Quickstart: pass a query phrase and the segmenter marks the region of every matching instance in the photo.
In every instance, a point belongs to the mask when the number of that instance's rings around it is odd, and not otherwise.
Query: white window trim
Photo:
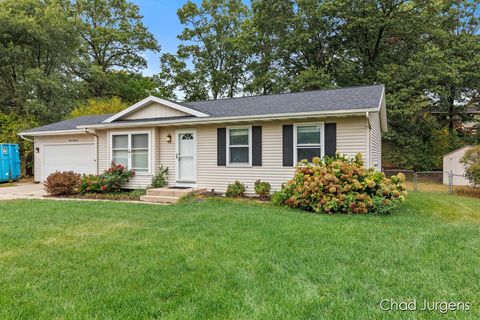
[[[226,134],[227,135],[226,140],[226,152],[227,166],[234,167],[252,167],[252,126],[250,125],[242,126],[231,126],[227,127]],[[230,160],[230,130],[233,129],[248,129],[248,136],[249,142],[248,146],[249,150],[249,161],[245,163],[231,163]],[[248,145],[246,145],[237,145],[233,147],[244,147]]]
[[[294,124],[294,130],[293,134],[294,146],[293,151],[294,167],[298,162],[299,160],[297,159],[298,155],[298,150],[297,152],[298,147],[297,142],[297,129],[298,127],[315,125],[320,126],[320,141],[321,157],[322,159],[325,155],[325,137],[324,126],[324,122],[308,122],[304,123],[298,123]]]
[[[152,175],[152,168],[151,157],[153,152],[152,147],[151,141],[152,135],[151,131],[124,131],[120,132],[109,132],[109,147],[110,151],[109,166],[113,160],[113,137],[116,136],[127,135],[128,139],[128,144],[127,148],[128,154],[127,166],[130,171],[132,162],[131,151],[132,151],[131,144],[132,143],[131,136],[138,134],[147,134],[148,138],[147,137],[148,149],[148,170],[145,172],[140,171],[140,172],[135,171],[136,176],[148,176]]]

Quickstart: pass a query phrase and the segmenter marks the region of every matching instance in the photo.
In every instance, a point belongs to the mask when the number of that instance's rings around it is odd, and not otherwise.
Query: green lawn
[[[141,319],[145,318],[198,319],[277,319],[300,318],[354,319],[369,318],[438,318],[439,312],[383,312],[377,304],[385,298],[399,301],[417,299],[419,307],[424,298],[430,301],[462,301],[471,303],[470,312],[450,312],[444,318],[480,318],[480,200],[439,194],[418,193],[410,195],[406,203],[390,216],[316,215],[260,204],[213,199],[202,202],[167,206],[129,204],[113,202],[20,201],[0,202],[0,319]]]

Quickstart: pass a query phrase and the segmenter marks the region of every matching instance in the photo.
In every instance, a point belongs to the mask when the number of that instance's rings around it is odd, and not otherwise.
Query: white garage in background
[[[94,143],[86,143],[75,142],[73,143],[64,143],[42,144],[41,149],[43,154],[42,159],[41,171],[42,181],[43,181],[52,173],[59,171],[73,171],[80,174],[97,174],[96,165],[96,149]]]
[[[468,180],[464,177],[465,173],[464,165],[460,161],[468,149],[469,150],[472,146],[465,146],[455,150],[443,156],[443,171],[448,172],[453,174],[453,185],[460,186],[468,186],[469,184]],[[449,178],[447,174],[444,174],[443,183],[447,185],[449,184]]]

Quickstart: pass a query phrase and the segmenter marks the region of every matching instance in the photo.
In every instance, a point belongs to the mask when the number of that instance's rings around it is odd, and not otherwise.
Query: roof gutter
[[[94,132],[88,132],[88,129],[86,128],[84,128],[84,133],[87,134],[92,135],[98,138],[98,135]]]
[[[85,134],[85,133],[84,129],[73,129],[71,130],[56,130],[48,131],[28,132],[24,132],[17,134],[20,136],[24,135],[25,136],[33,136],[33,137],[37,136],[41,136],[60,135],[64,135],[81,134]]]
[[[102,128],[124,128],[144,126],[159,126],[178,125],[201,124],[210,124],[230,122],[259,121],[284,120],[296,119],[310,117],[321,117],[344,116],[360,116],[365,115],[366,112],[377,112],[379,108],[370,108],[366,109],[360,109],[352,111],[344,111],[316,112],[291,113],[277,114],[269,114],[254,116],[219,117],[213,118],[209,118],[205,117],[201,118],[181,119],[162,121],[143,121],[127,123],[107,123],[91,125],[81,125],[77,127],[82,129],[89,128],[93,129]]]
[[[20,133],[20,134],[17,135],[21,137],[20,138],[29,142],[32,142],[33,144],[34,140],[29,139],[23,136],[24,135]]]

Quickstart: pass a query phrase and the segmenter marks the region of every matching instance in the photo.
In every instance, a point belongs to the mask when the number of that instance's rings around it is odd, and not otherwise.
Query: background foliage
[[[409,169],[426,170],[440,167],[442,154],[463,145],[479,143],[478,117],[473,116],[480,106],[480,43],[479,34],[480,12],[478,1],[463,0],[253,0],[248,3],[240,0],[205,0],[201,2],[188,1],[176,12],[184,28],[178,37],[181,43],[175,52],[161,53],[159,73],[149,78],[140,73],[147,65],[143,54],[148,50],[160,53],[160,45],[144,24],[138,6],[126,0],[2,0],[0,4],[0,112],[29,126],[40,125],[78,115],[112,112],[152,94],[165,98],[192,101],[245,95],[264,94],[383,83],[386,87],[389,131],[384,137],[384,165]],[[475,122],[478,130],[464,130],[462,123]],[[2,141],[16,142],[12,138],[2,130]]]

